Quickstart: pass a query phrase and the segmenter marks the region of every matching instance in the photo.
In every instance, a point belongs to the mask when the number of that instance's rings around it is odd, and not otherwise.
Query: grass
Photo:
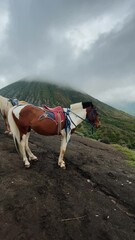
[[[126,155],[128,162],[130,165],[135,167],[135,151],[132,150],[126,147],[120,146],[122,145],[114,144],[113,145],[114,147],[119,150]]]

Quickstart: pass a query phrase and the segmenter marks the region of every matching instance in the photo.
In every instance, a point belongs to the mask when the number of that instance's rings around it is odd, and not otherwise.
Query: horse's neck
[[[81,104],[81,108],[75,108],[77,107],[73,108],[70,108],[70,112],[69,112],[71,123],[71,129],[75,128],[75,126],[78,126],[82,121],[86,119],[86,109],[83,109]]]
[[[0,107],[1,109],[5,107],[5,102],[6,104],[7,100],[5,97],[0,96]]]
[[[76,110],[84,108],[82,106],[82,102],[79,103],[71,104],[70,107],[71,110]]]
[[[0,106],[1,106],[5,98],[1,96],[0,97]]]
[[[9,110],[10,107],[11,109],[12,105],[8,100],[7,98],[0,96],[0,108],[2,112],[4,110],[7,111]]]

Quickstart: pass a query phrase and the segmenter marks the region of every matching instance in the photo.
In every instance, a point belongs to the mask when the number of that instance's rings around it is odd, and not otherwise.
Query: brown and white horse
[[[8,120],[13,136],[14,142],[18,151],[22,156],[25,167],[30,167],[30,160],[37,160],[37,158],[31,151],[29,147],[28,142],[30,134],[31,129],[32,129],[39,134],[44,135],[55,135],[60,134],[62,138],[61,141],[60,152],[58,160],[58,165],[62,168],[66,169],[65,165],[64,156],[68,142],[70,138],[72,133],[75,129],[83,120],[87,119],[88,121],[93,127],[98,128],[100,125],[100,120],[96,109],[91,102],[81,102],[70,105],[70,108],[57,107],[53,109],[46,107],[45,108],[39,107],[29,104],[22,106],[15,106],[9,110]]]
[[[20,104],[24,104],[27,102],[23,101],[19,101],[16,99],[7,98],[2,96],[0,96],[0,112],[4,120],[5,126],[5,133],[7,133],[11,134],[10,128],[8,122],[8,115],[9,109],[15,105]]]

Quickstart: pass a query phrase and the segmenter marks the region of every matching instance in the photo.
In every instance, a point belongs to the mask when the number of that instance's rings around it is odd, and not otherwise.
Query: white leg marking
[[[64,156],[67,146],[67,144],[70,138],[71,134],[69,132],[67,138],[66,135],[65,130],[63,133],[62,131],[62,136],[60,150],[60,154],[58,160],[58,164],[61,168],[66,169],[65,161],[64,160]]]
[[[26,168],[29,168],[30,166],[30,164],[27,157],[25,148],[26,144],[26,135],[24,135],[23,134],[22,139],[20,143],[20,152],[23,158],[23,161]]]
[[[38,159],[31,151],[29,147],[28,141],[29,141],[30,132],[29,131],[26,135],[26,142],[25,140],[26,144],[25,148],[26,146],[26,151],[29,157],[29,161],[33,160],[37,161]]]

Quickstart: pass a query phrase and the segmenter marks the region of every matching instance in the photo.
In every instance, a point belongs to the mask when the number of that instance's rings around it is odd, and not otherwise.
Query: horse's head
[[[92,126],[96,128],[100,127],[101,123],[100,120],[99,115],[96,108],[92,103],[93,102],[84,102],[86,103],[81,103],[83,104],[83,108],[87,109],[86,110],[86,118]]]

